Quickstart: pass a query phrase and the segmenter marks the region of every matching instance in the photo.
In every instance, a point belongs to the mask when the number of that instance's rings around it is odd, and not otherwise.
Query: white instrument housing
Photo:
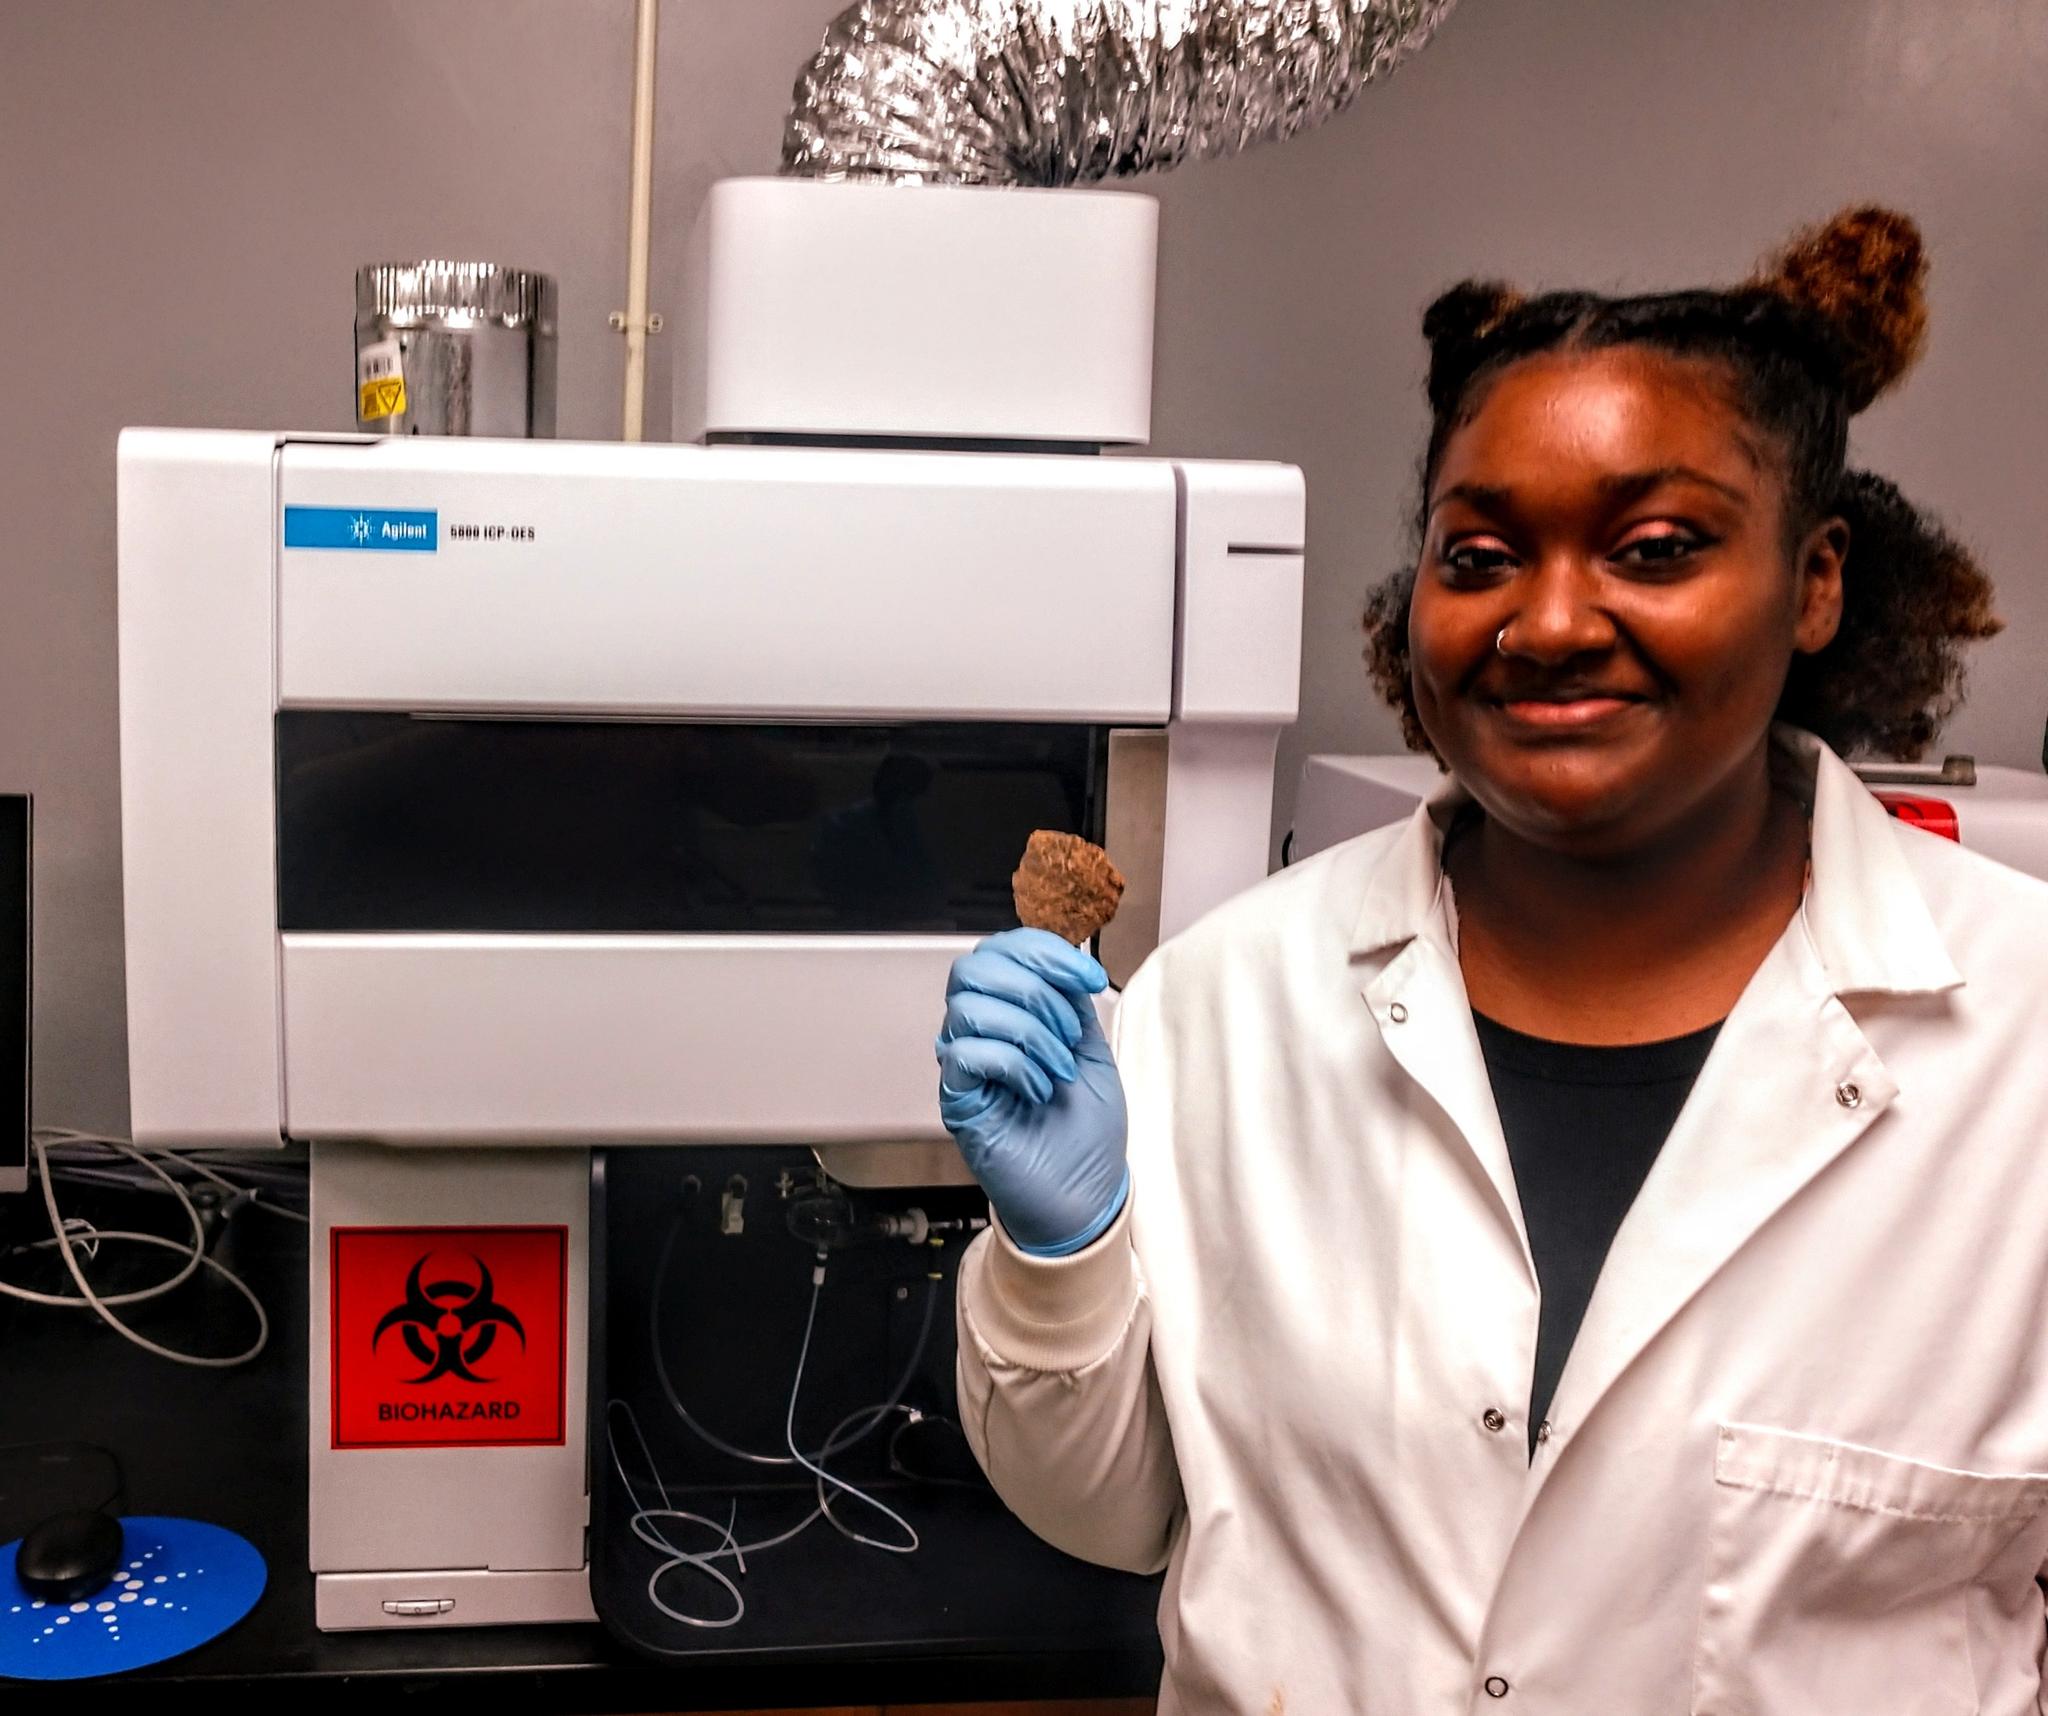
[[[749,180],[711,189],[678,310],[677,433],[726,445],[672,446],[130,430],[119,444],[119,621],[124,875],[133,1135],[148,1144],[312,1147],[309,1549],[323,1629],[587,1620],[593,1260],[591,1146],[810,1145],[847,1185],[926,1185],[965,1176],[938,1123],[932,1043],[949,962],[1008,918],[1008,875],[1033,825],[1103,833],[1130,883],[1098,953],[1120,979],[1158,942],[1266,873],[1276,735],[1297,713],[1304,491],[1293,468],[1087,456],[1148,434],[1157,205],[1143,196]],[[538,1393],[513,1399],[385,1365],[429,1354],[408,1306],[492,1303],[483,1250],[498,1257],[533,1336]]]
[[[741,177],[712,184],[691,232],[683,281],[674,400],[675,436],[690,440],[736,435],[911,437],[1112,445],[1143,444],[1149,439],[1159,205],[1148,195],[1068,186],[1052,189]]]
[[[972,934],[593,934],[281,929],[279,731],[303,711],[403,718],[696,723],[1035,723],[1143,733],[1164,744],[1152,940],[1171,934],[1266,872],[1275,737],[1297,710],[1304,490],[1292,468],[1140,459],[800,448],[639,446],[132,430],[120,441],[119,614],[127,969],[133,1134],[145,1143],[274,1146],[284,1139],[478,1146],[777,1141],[823,1143],[938,1140],[930,1045],[946,968]]]

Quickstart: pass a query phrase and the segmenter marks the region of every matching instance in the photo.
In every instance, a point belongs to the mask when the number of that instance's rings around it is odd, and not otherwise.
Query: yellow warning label
[[[403,414],[407,407],[407,396],[403,374],[364,380],[359,386],[359,420],[374,420]]]

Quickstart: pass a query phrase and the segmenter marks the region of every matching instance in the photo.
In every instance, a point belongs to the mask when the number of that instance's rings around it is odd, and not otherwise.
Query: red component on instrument
[[[1875,795],[1893,817],[1949,839],[1960,843],[1959,821],[1954,806],[1943,800],[1907,793],[1880,791]]]

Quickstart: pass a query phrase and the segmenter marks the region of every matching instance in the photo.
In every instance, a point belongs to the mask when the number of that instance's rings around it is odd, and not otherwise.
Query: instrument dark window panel
[[[290,710],[277,716],[279,914],[284,931],[533,933],[983,933],[1015,925],[1009,878],[1033,828],[1052,828],[1100,839],[1106,732],[1098,727],[1040,723],[792,724],[451,718]]]

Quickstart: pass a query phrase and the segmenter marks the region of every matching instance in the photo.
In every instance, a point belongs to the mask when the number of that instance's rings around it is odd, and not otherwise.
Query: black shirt
[[[1720,1028],[1718,1024],[1684,1037],[1640,1045],[1590,1046],[1555,1042],[1519,1033],[1475,1012],[1474,1018],[1512,1165],[1540,1290],[1538,1340],[1529,1414],[1531,1451],[1615,1235],[1689,1095]]]

